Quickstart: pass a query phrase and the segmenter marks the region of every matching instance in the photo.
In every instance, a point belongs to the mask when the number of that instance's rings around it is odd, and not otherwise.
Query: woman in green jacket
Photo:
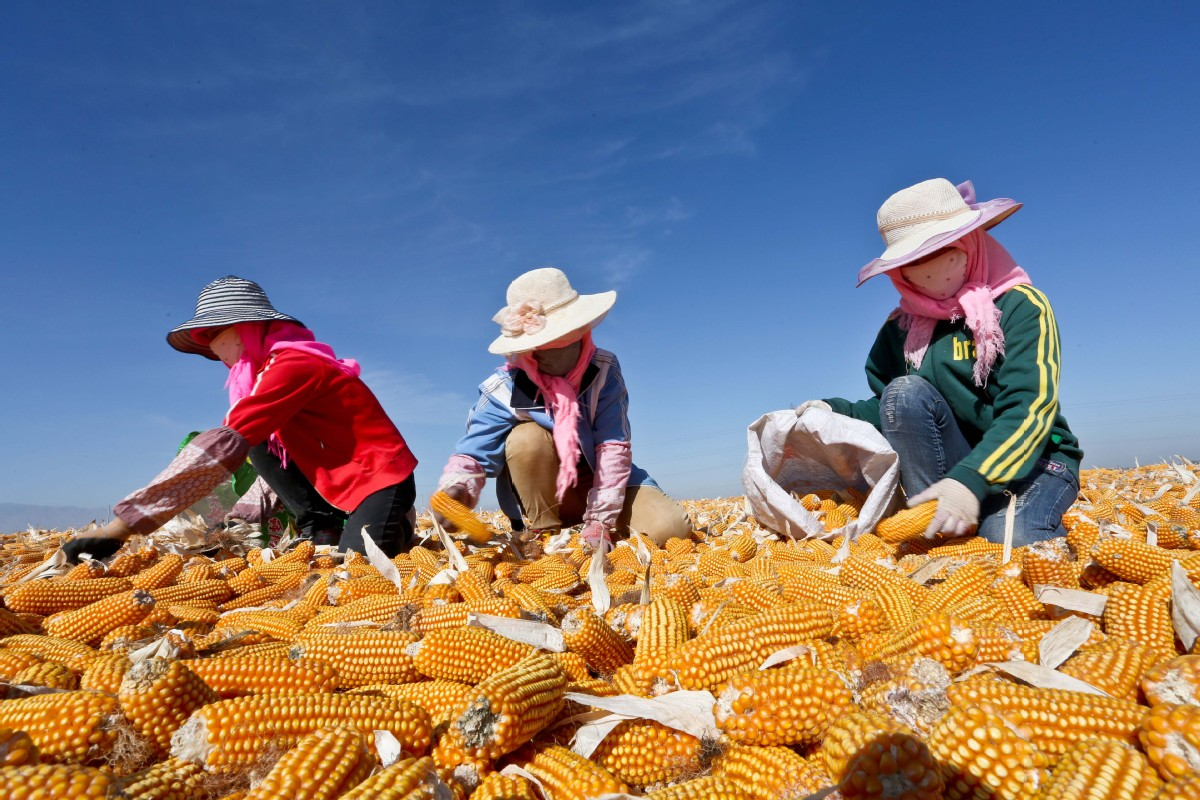
[[[878,227],[888,248],[859,272],[859,284],[885,273],[900,293],[900,303],[879,332],[865,366],[873,398],[856,402],[837,398],[807,401],[796,412],[817,406],[872,423],[882,432],[899,456],[902,483],[910,507],[933,499],[939,505],[925,535],[964,535],[974,530],[989,541],[1003,542],[1009,496],[1015,497],[1014,547],[1063,535],[1061,517],[1077,497],[1081,448],[1060,411],[1058,392],[1060,360],[1058,329],[1050,303],[988,230],[1021,207],[1008,198],[976,203],[970,181],[957,187],[944,179],[932,179],[900,191],[888,199],[878,211]]]

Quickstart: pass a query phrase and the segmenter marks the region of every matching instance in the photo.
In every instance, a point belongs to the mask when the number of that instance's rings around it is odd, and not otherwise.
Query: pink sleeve
[[[587,508],[584,515],[585,522],[599,522],[607,532],[615,529],[617,519],[624,505],[626,490],[632,467],[631,448],[629,441],[609,441],[596,446],[596,467],[593,487],[588,495]]]
[[[156,530],[179,513],[206,496],[221,482],[229,479],[233,471],[245,460],[249,447],[247,440],[234,429],[222,427],[203,432],[190,441],[167,467],[147,486],[131,494],[114,507],[113,513],[136,533],[147,534]]]
[[[444,468],[437,486],[438,491],[444,491],[449,488],[457,486],[462,488],[466,492],[465,504],[472,509],[478,504],[486,479],[484,468],[472,457],[461,454],[456,454],[451,456]]]

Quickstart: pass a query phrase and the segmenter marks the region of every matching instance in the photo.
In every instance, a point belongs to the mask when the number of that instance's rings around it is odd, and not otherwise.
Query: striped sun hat
[[[202,329],[226,327],[238,323],[261,321],[285,321],[301,324],[299,320],[276,310],[269,301],[263,289],[255,282],[233,276],[227,276],[214,281],[203,288],[197,300],[194,317],[171,330],[167,335],[167,343],[181,352],[199,354],[213,360],[219,360],[210,348],[194,339],[191,332]]]

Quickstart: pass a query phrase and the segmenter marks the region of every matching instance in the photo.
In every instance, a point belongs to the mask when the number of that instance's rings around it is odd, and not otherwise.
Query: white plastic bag
[[[752,512],[761,525],[796,539],[819,538],[825,539],[845,533],[847,544],[868,531],[891,512],[899,487],[899,459],[881,433],[868,423],[818,408],[808,408],[799,417],[793,409],[770,412],[748,426],[748,457],[743,473],[743,487]],[[852,487],[868,496],[858,517],[834,533],[826,533],[818,515],[805,509],[791,494],[802,495],[819,490],[844,490]]]

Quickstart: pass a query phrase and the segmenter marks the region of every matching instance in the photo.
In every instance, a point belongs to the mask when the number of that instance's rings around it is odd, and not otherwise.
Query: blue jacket
[[[554,421],[538,388],[523,371],[500,367],[479,388],[479,399],[469,412],[465,434],[457,444],[454,452],[469,456],[482,465],[487,477],[501,477],[497,487],[497,495],[502,509],[512,518],[519,518],[520,511],[506,474],[505,441],[512,428],[520,422],[533,421],[548,430],[553,430]],[[618,360],[613,353],[598,348],[581,382],[579,394],[580,414],[578,426],[581,455],[591,469],[595,471],[595,452],[597,445],[612,441],[629,441],[628,396]],[[642,468],[632,465],[628,486],[658,486]]]

